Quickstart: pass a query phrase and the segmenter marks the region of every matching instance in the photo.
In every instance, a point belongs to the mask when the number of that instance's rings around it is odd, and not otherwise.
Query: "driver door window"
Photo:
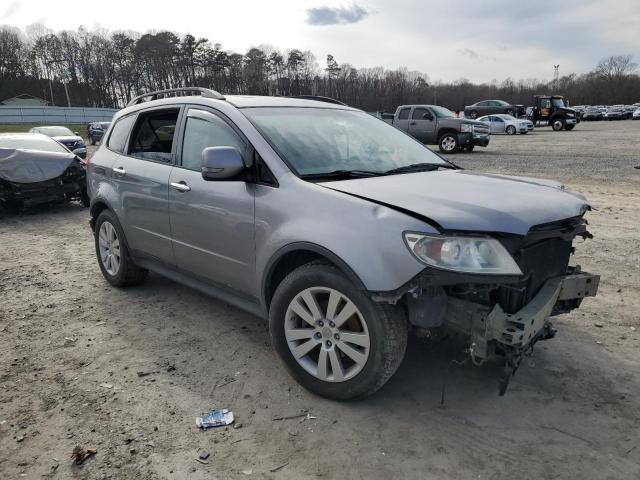
[[[428,109],[426,108],[418,107],[416,108],[415,108],[412,115],[412,119],[415,120],[429,120],[431,115]]]
[[[202,162],[202,152],[206,147],[223,146],[231,146],[235,147],[243,154],[246,149],[246,144],[232,128],[224,121],[219,117],[209,112],[198,110],[190,110],[186,122],[182,152],[182,167],[191,170],[200,171]]]

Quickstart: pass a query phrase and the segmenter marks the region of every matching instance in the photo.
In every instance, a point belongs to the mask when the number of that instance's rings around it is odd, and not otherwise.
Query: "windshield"
[[[0,148],[2,148],[36,150],[41,151],[61,153],[69,153],[68,150],[57,142],[48,138],[37,135],[22,135],[14,135],[0,136]]]
[[[46,127],[38,127],[34,129],[34,131],[50,136],[74,136],[74,133],[66,127],[54,126],[48,126]]]
[[[565,106],[562,98],[552,98],[552,105],[555,107],[563,108]]]
[[[451,118],[455,117],[455,114],[451,111],[446,108],[438,106],[430,106],[431,109],[434,113],[436,117],[441,118]]]
[[[363,112],[337,109],[313,108],[286,108],[253,108],[243,109],[244,113],[280,155],[298,175],[303,175],[327,173],[339,170],[381,172],[416,164],[431,164],[452,166],[423,145],[394,127]]]

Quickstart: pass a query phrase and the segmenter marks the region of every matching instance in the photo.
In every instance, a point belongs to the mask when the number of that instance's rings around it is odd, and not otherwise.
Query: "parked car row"
[[[632,119],[636,120],[640,119],[640,104],[634,104],[634,105],[592,106],[576,107],[577,110],[581,112],[582,119],[586,121],[613,120],[619,120]]]

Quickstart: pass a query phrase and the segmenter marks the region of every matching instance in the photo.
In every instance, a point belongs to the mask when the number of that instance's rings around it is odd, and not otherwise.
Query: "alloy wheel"
[[[450,136],[446,136],[448,137],[443,138],[441,143],[444,150],[448,152],[453,151],[455,147],[456,144],[455,139]]]
[[[290,352],[299,365],[316,378],[326,382],[344,382],[358,375],[364,367],[369,357],[371,341],[368,328],[363,316],[353,301],[337,290],[326,287],[311,287],[300,292],[291,300],[285,315],[284,333]]]
[[[108,221],[104,221],[101,225],[99,230],[98,239],[99,249],[102,265],[109,275],[115,276],[118,272],[120,268],[121,256],[119,241],[117,233],[113,225]]]

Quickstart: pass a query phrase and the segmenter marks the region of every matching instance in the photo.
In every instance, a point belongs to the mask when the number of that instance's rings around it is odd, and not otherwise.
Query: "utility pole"
[[[557,88],[557,85],[559,77],[559,64],[555,64],[554,67],[554,81],[553,79],[554,84],[554,88]]]

